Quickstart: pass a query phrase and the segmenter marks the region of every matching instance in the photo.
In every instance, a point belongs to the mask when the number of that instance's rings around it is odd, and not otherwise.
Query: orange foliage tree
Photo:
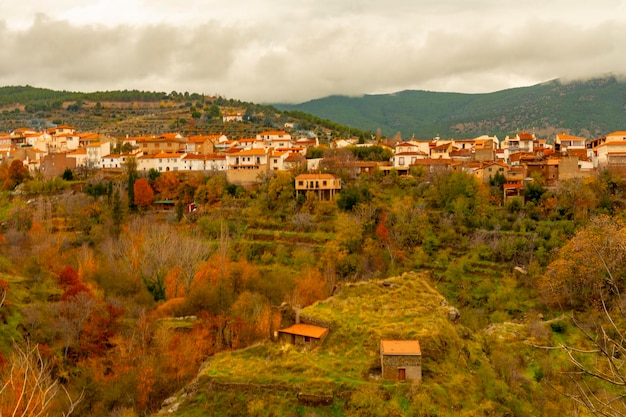
[[[20,159],[14,159],[8,167],[5,164],[0,170],[0,181],[2,184],[2,190],[10,190],[14,189],[17,185],[21,183],[30,177],[28,169],[23,163]]]
[[[58,405],[56,401],[59,393],[64,391],[68,399],[68,405],[63,415],[68,417],[73,411],[80,398],[72,400],[64,389],[52,375],[52,368],[49,361],[42,356],[37,345],[23,348],[14,345],[7,364],[0,371],[0,416],[27,416],[36,417],[49,415]]]
[[[58,279],[61,286],[64,291],[61,297],[62,302],[70,298],[81,292],[85,292],[91,297],[92,295],[91,290],[83,282],[80,278],[77,272],[70,266],[66,266],[59,275]]]
[[[172,200],[177,198],[180,184],[180,180],[175,173],[170,171],[164,173],[155,180],[154,185],[155,189],[158,193],[161,199]]]
[[[591,304],[599,307],[603,302],[607,302],[615,292],[623,291],[626,272],[626,226],[621,220],[604,215],[601,215],[592,219],[586,227],[582,229],[565,245],[559,250],[557,258],[547,267],[546,271],[539,281],[541,293],[546,303],[555,308],[566,309],[583,309]]]
[[[294,304],[298,304],[302,306],[306,306],[329,296],[329,286],[327,280],[319,270],[308,266],[302,273],[296,283],[292,298]]]
[[[138,206],[143,208],[147,207],[151,205],[154,199],[154,192],[152,188],[148,182],[145,178],[141,178],[134,182],[134,203]]]

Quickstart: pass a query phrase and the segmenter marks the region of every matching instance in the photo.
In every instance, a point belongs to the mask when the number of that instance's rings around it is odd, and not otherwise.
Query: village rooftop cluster
[[[307,150],[320,145],[318,138],[310,135],[292,136],[290,129],[262,131],[252,138],[232,140],[222,134],[187,136],[177,133],[117,138],[96,133],[82,133],[67,125],[60,125],[41,131],[21,127],[9,133],[0,133],[0,158],[9,162],[18,158],[29,168],[30,173],[41,173],[46,179],[61,175],[66,169],[121,170],[129,158],[135,158],[139,173],[178,171],[223,172],[231,183],[247,185],[260,181],[267,173],[303,168],[312,173],[319,173],[323,158],[307,159]],[[516,196],[535,173],[540,174],[549,185],[570,178],[592,176],[597,170],[626,168],[626,131],[617,131],[592,140],[563,133],[548,139],[540,139],[534,134],[525,132],[506,137],[501,142],[496,136],[482,136],[472,139],[445,139],[394,141],[389,139],[358,144],[356,140],[335,140],[330,144],[330,148],[343,148],[351,146],[383,146],[391,150],[394,156],[388,161],[379,162],[347,160],[342,162],[343,166],[355,175],[380,170],[387,174],[394,171],[401,175],[410,174],[414,168],[432,174],[461,169],[487,183],[497,172],[505,177],[504,191],[505,197]],[[324,180],[328,193],[323,195],[330,200],[341,187],[340,181],[332,181],[332,175]],[[303,177],[304,181],[296,181],[296,189],[320,190],[319,186]]]

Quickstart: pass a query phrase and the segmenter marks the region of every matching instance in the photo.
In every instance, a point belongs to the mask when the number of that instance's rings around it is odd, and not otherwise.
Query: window
[[[304,336],[304,342],[306,343],[310,343],[311,339],[309,336]]]
[[[298,180],[298,185],[301,186],[303,186],[304,183],[301,179],[299,182]]]

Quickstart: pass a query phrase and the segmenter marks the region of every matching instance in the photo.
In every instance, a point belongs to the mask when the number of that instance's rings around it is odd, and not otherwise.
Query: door
[[[406,380],[406,370],[403,368],[398,368],[398,380],[402,381]]]

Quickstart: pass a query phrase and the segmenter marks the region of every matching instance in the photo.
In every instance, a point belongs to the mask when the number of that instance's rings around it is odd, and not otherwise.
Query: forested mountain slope
[[[457,138],[487,134],[502,138],[507,134],[527,130],[546,136],[563,131],[591,138],[624,128],[626,112],[626,81],[612,76],[585,81],[565,82],[556,80],[528,87],[510,89],[484,94],[469,94],[423,91],[403,91],[392,94],[366,95],[359,97],[333,96],[294,105],[276,105],[281,109],[298,110],[356,128],[374,131],[379,127],[386,136],[393,136],[399,131],[405,139],[414,136],[421,139],[428,139],[436,136]]]

